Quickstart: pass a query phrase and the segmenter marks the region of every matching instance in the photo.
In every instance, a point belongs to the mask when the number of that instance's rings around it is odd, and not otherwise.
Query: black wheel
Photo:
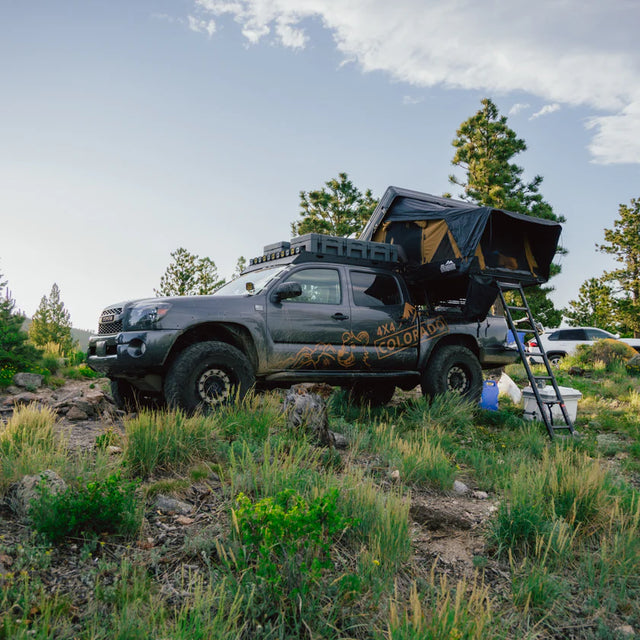
[[[387,381],[362,380],[355,383],[348,389],[348,399],[351,404],[364,405],[369,405],[375,407],[383,406],[389,403],[393,396],[395,391],[395,385]]]
[[[423,374],[421,386],[423,394],[430,397],[450,391],[455,392],[471,401],[479,401],[482,391],[483,379],[481,366],[477,357],[466,347],[455,345],[448,345],[440,348],[431,357]]]
[[[181,408],[189,412],[205,410],[243,398],[255,382],[253,369],[247,357],[237,348],[222,342],[209,341],[191,345],[182,351],[172,365],[166,377],[164,388],[166,401],[169,406]]]
[[[122,379],[115,379],[110,382],[112,398],[117,407],[126,411],[137,411],[142,408],[158,408],[161,404],[160,399],[152,393],[147,393],[140,390],[127,381]]]
[[[561,361],[565,356],[564,354],[560,353],[552,353],[548,355],[548,357],[549,363],[553,366],[554,366],[558,367]]]

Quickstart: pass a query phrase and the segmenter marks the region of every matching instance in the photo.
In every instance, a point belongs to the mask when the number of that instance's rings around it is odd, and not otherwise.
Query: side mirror
[[[297,297],[302,295],[302,288],[299,282],[285,282],[277,285],[274,289],[271,295],[271,302],[278,303],[285,299]]]

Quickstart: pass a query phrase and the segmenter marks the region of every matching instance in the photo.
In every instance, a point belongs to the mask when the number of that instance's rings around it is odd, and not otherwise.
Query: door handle
[[[350,317],[349,316],[339,312],[334,314],[331,317],[336,320],[346,320]]]

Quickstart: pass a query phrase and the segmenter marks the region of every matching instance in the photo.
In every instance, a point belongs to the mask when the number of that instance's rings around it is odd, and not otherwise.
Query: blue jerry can
[[[493,380],[484,380],[480,404],[481,408],[494,411],[498,411],[498,399],[499,391],[497,381]]]

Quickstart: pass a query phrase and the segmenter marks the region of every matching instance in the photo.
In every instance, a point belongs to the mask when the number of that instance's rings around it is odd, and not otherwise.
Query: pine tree
[[[524,169],[513,162],[514,156],[526,150],[526,143],[508,126],[506,117],[501,115],[492,100],[486,98],[481,101],[481,109],[461,124],[452,143],[456,150],[451,164],[464,171],[464,178],[449,175],[449,182],[463,188],[462,198],[478,205],[501,209],[561,222],[565,221],[564,217],[556,215],[551,207],[543,198],[539,191],[543,178],[537,174],[531,182],[524,182],[522,178]],[[548,327],[558,326],[562,319],[562,312],[556,309],[548,295],[555,289],[549,286],[531,288],[526,295],[534,317]],[[553,264],[550,273],[556,276],[560,271],[560,266]],[[559,253],[565,253],[564,249],[559,249]]]
[[[578,299],[569,301],[569,308],[564,312],[568,322],[571,326],[594,326],[614,333],[620,329],[619,323],[616,318],[616,302],[613,295],[613,289],[607,282],[599,278],[591,278],[583,283],[579,290]]]
[[[29,371],[40,360],[40,351],[28,342],[28,334],[21,329],[26,317],[15,311],[15,304],[7,288],[7,284],[0,273],[0,384],[8,384],[16,371]]]
[[[292,235],[297,236],[309,233],[317,233],[347,237],[353,234],[359,234],[363,230],[378,202],[373,196],[371,190],[367,189],[363,194],[352,182],[346,173],[339,173],[338,178],[327,181],[322,189],[306,192],[300,191],[300,220],[291,224]]]
[[[619,205],[619,217],[615,220],[613,229],[604,229],[605,244],[597,246],[600,251],[615,256],[616,261],[622,265],[619,269],[605,273],[604,278],[609,282],[615,285],[618,299],[616,306],[619,314],[625,325],[632,331],[635,337],[640,337],[640,199],[631,199],[630,206],[623,204]]]
[[[219,278],[216,265],[209,257],[200,258],[197,254],[193,254],[181,247],[170,254],[173,261],[167,268],[161,279],[159,289],[154,289],[156,296],[163,296],[207,295],[212,293],[226,281]]]
[[[71,332],[72,326],[69,313],[61,299],[58,285],[53,283],[49,296],[43,296],[39,306],[34,315],[29,330],[29,337],[35,345],[42,346],[53,343],[59,346],[62,353],[67,356],[74,350],[75,344]]]

